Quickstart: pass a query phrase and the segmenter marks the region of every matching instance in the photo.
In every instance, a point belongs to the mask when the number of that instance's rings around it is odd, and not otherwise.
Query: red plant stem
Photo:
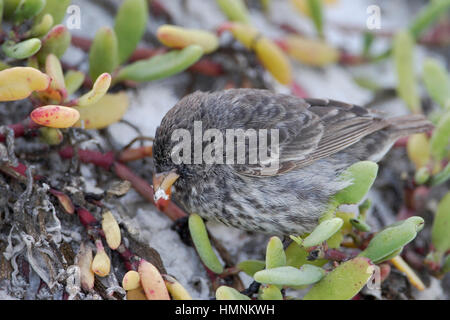
[[[134,189],[143,197],[155,206],[153,188],[149,185],[147,181],[133,173],[127,166],[116,161],[115,161],[113,152],[103,153],[98,151],[79,149],[78,154],[80,161],[96,165],[108,170],[112,169],[115,174],[122,179],[130,181]],[[162,213],[166,214],[171,220],[175,221],[188,215],[180,208],[170,201]],[[75,153],[72,147],[68,146],[60,150],[59,154],[63,158],[68,159],[73,157]]]
[[[16,167],[8,166],[0,166],[0,171],[1,171],[10,176],[14,178],[19,178],[22,180],[26,179],[27,175],[26,174],[27,167],[24,164],[20,163]],[[42,179],[44,177],[39,175],[35,175],[34,177],[33,175],[33,179],[37,181]]]
[[[129,59],[130,62],[134,62],[136,61],[148,59],[154,56],[165,53],[169,50],[168,49],[163,47],[159,47],[161,48],[140,48],[136,49]]]
[[[99,224],[98,220],[86,209],[81,207],[76,209],[76,211],[81,222],[88,232],[89,236],[101,235],[100,231]]]
[[[114,161],[114,152],[102,153],[98,151],[90,150],[79,149],[78,154],[80,161],[86,163],[90,163],[108,170],[110,169]],[[75,153],[73,147],[70,146],[62,148],[59,152],[60,156],[65,159],[68,159],[73,157]]]
[[[167,10],[165,6],[160,2],[162,1],[154,0],[150,0],[148,1],[149,3],[150,11],[153,15],[157,17],[162,15],[169,16],[170,16],[170,14]]]
[[[126,149],[122,151],[118,158],[118,161],[123,162],[128,162],[138,160],[147,157],[152,157],[153,153],[152,150],[152,146],[142,146],[144,147]]]
[[[30,119],[29,118],[19,123],[8,125],[9,128],[13,129],[15,138],[16,137],[21,137],[41,127]],[[2,134],[0,134],[0,142],[4,142],[6,138],[6,136]]]
[[[388,276],[390,275],[391,269],[390,265],[388,263],[384,263],[379,265],[380,269],[380,282],[382,282],[387,279]]]
[[[339,63],[343,65],[358,65],[368,61],[367,60],[367,59],[361,56],[357,55],[351,54],[342,50],[341,49],[340,54]]]
[[[334,249],[329,249],[324,251],[324,258],[328,260],[337,261],[343,261],[347,259],[347,255],[344,253],[338,250]]]
[[[189,70],[196,73],[203,74],[203,75],[215,77],[223,74],[224,72],[222,65],[212,60],[207,58],[203,58],[188,69]]]
[[[394,148],[403,148],[407,146],[408,141],[409,137],[403,137],[399,139],[394,143]]]
[[[72,45],[86,52],[88,52],[92,44],[92,40],[83,37],[72,35],[71,41]]]

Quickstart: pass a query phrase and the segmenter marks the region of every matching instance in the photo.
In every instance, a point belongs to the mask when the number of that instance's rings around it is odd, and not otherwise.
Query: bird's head
[[[158,209],[163,210],[167,205],[170,199],[172,186],[177,180],[180,176],[175,169],[171,169],[173,170],[157,173],[155,173],[153,177],[154,201]]]
[[[196,170],[188,164],[182,161],[178,161],[174,160],[174,151],[179,143],[179,137],[173,134],[182,129],[190,137],[192,136],[194,120],[201,118],[198,106],[201,104],[201,93],[197,93],[188,96],[181,100],[165,115],[156,131],[155,140],[153,144],[153,155],[155,167],[155,172],[153,179],[154,198],[156,206],[160,209],[164,209],[171,197],[172,186],[183,188],[188,184],[190,177],[195,176]],[[186,139],[190,145],[190,140]]]

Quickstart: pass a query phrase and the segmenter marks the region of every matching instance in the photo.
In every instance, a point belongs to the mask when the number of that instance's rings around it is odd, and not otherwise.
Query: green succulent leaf
[[[441,269],[441,272],[445,273],[450,272],[450,255],[447,255],[444,260],[444,262]]]
[[[2,45],[3,52],[9,57],[16,59],[25,59],[32,56],[38,52],[41,48],[41,42],[38,38],[33,38],[17,43],[12,42],[8,41]]]
[[[68,96],[76,92],[82,85],[85,79],[85,75],[82,72],[73,70],[70,70],[66,72],[64,79],[66,86]]]
[[[246,6],[243,0],[216,0],[222,12],[227,16],[228,20],[233,21],[244,23],[249,23],[250,21],[248,11]]]
[[[434,131],[430,141],[430,150],[432,155],[435,159],[439,161],[443,159],[447,153],[447,149],[449,145],[450,137],[450,109],[439,121]]]
[[[266,284],[271,284],[283,286],[300,286],[312,284],[317,282],[325,276],[325,272],[322,268],[309,264],[305,264],[299,269],[289,266],[279,267],[270,269],[262,270],[255,273],[254,277],[255,281]]]
[[[368,77],[362,76],[357,76],[359,77],[354,77],[353,79],[356,84],[362,88],[375,92],[381,89],[381,87],[379,83]]]
[[[208,236],[206,228],[202,218],[196,214],[190,214],[188,223],[190,232],[195,247],[203,263],[212,271],[218,274],[223,273],[223,267],[220,262],[213,250],[210,242]]]
[[[169,77],[183,71],[199,60],[203,54],[203,49],[197,45],[191,45],[181,50],[174,50],[170,52],[152,57],[150,59],[136,62],[129,65],[123,68],[119,71],[115,80],[116,81],[130,80],[140,82],[150,81]]]
[[[369,32],[364,32],[363,37],[363,50],[362,55],[365,57],[370,57],[370,53],[372,46],[373,43],[375,39],[375,36],[373,32],[367,31]]]
[[[292,240],[300,246],[302,246],[303,240],[300,236],[297,236],[291,235],[289,236],[291,240]]]
[[[450,178],[450,163],[448,163],[444,169],[440,172],[432,177],[431,184],[432,186],[436,186],[441,184],[449,180]]]
[[[429,58],[425,61],[424,65],[423,74],[423,79],[427,90],[432,99],[438,103],[442,108],[446,108],[450,110],[450,78],[445,68],[442,66],[434,59]]]
[[[2,71],[11,67],[11,66],[2,61],[0,61],[0,71]]]
[[[216,299],[219,300],[252,300],[247,296],[240,293],[240,292],[233,288],[226,286],[220,286],[216,291]]]
[[[102,27],[97,33],[93,41],[92,45],[90,49],[89,58],[89,70],[91,79],[96,79],[100,74],[105,73],[112,73],[118,65],[118,44],[116,35],[113,29],[106,27]]]
[[[3,16],[7,19],[8,19],[12,18],[17,8],[21,2],[23,0],[3,0]]]
[[[430,172],[429,168],[425,167],[420,167],[416,172],[414,177],[414,181],[419,185],[425,184],[429,179],[430,177]]]
[[[450,192],[448,192],[439,203],[434,220],[432,228],[432,233],[431,237],[433,245],[438,252],[444,253],[450,249],[450,232],[449,234],[450,226]]]
[[[45,127],[41,127],[40,129],[39,127],[39,134],[41,141],[51,146],[55,146],[60,144],[63,140],[63,135],[60,129],[56,128]]]
[[[46,4],[46,0],[22,0],[18,7],[16,9],[14,15],[14,20],[17,22],[21,22],[25,20],[30,19],[38,15],[44,8]]]
[[[145,31],[148,18],[148,9],[147,0],[125,0],[122,4],[116,16],[114,29],[118,39],[119,57],[119,62],[120,64],[127,61],[138,45]]]
[[[4,4],[3,0],[0,0],[0,30],[2,30],[2,26],[1,25],[3,21],[4,5]]]
[[[303,246],[307,248],[310,247],[319,245],[328,239],[336,233],[342,226],[344,222],[341,218],[333,218],[324,221],[319,224],[311,233],[311,234],[306,237],[303,242]]]
[[[373,266],[367,258],[357,257],[341,264],[336,268],[325,276],[320,282],[316,283],[304,297],[304,300],[348,300],[354,297],[364,286],[370,278],[374,270]]]
[[[354,227],[358,230],[365,232],[369,232],[371,229],[371,228],[368,224],[361,220],[354,218],[349,220],[353,227]]]
[[[392,259],[401,254],[401,253],[403,249],[403,247],[402,247],[397,250],[393,252],[387,256],[386,256],[382,259],[384,260],[376,263],[379,263],[384,261],[388,261]]]
[[[397,94],[406,104],[413,113],[421,113],[421,104],[419,95],[417,91],[416,81],[414,71],[414,59],[413,55],[415,42],[413,37],[409,31],[402,30],[396,33],[393,42],[393,52],[396,69],[398,83],[397,88]]]
[[[71,34],[65,26],[61,25],[55,25],[49,32],[42,41],[42,49],[38,52],[37,57],[40,64],[44,63],[48,54],[52,53],[59,58],[64,54],[70,45],[71,41]]]
[[[441,16],[446,13],[450,5],[450,0],[438,0],[434,1],[430,1],[427,6],[424,7],[418,14],[413,21],[409,29],[413,35],[416,39],[434,22]]]
[[[310,14],[311,14],[311,18],[319,35],[323,37],[323,16],[322,1],[320,0],[307,0],[308,5]]]
[[[326,240],[327,245],[329,249],[335,249],[339,248],[341,244],[344,239],[343,229],[341,228],[339,232],[334,233],[331,237]],[[345,222],[344,223],[345,225]]]
[[[41,12],[37,17],[36,21],[40,21],[45,14],[50,14],[53,18],[54,24],[60,24],[63,20],[66,14],[68,8],[71,3],[71,0],[46,0],[46,4],[44,8]]]
[[[371,240],[367,248],[358,255],[360,256],[369,258],[374,263],[379,263],[391,258],[393,253],[402,249],[403,247],[414,239],[419,231],[423,228],[424,222],[423,218],[417,216],[413,216],[403,221],[397,222],[381,231]]]
[[[263,300],[283,300],[283,296],[280,289],[277,286],[273,285],[269,285],[265,286],[260,286],[260,291],[258,297],[258,299]]]
[[[376,163],[369,161],[361,161],[354,164],[341,174],[340,178],[345,181],[349,180],[353,182],[352,184],[339,192],[333,198],[340,204],[357,204],[362,201],[365,196],[370,189],[374,182],[376,178],[378,170],[378,166]]]
[[[52,15],[48,14],[45,14],[41,19],[39,23],[37,23],[32,27],[28,33],[29,36],[36,37],[41,37],[48,33],[53,25],[54,21]]]
[[[256,260],[248,260],[240,262],[237,266],[237,267],[248,275],[252,277],[257,272],[264,269],[266,265],[264,261]]]
[[[266,251],[266,268],[269,269],[286,265],[286,256],[283,247],[282,241],[277,237],[271,237],[267,246]]]
[[[309,252],[303,247],[301,247],[296,243],[292,243],[285,249],[286,257],[286,264],[295,268],[299,268],[305,264],[310,264],[321,267],[327,263],[327,259],[319,259],[312,261],[308,261],[307,257],[309,256]]]

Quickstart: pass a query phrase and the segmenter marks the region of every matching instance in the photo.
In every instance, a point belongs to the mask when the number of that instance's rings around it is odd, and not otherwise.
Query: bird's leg
[[[291,244],[293,240],[289,237],[287,236],[283,236],[282,245],[283,243],[283,249],[286,250],[290,244]]]
[[[187,216],[179,218],[175,221],[174,222],[171,228],[173,230],[177,232],[181,239],[183,243],[189,246],[193,246],[193,245],[188,226],[188,216]]]
[[[250,297],[258,292],[261,285],[262,284],[255,281],[253,281],[250,285],[249,287],[242,291],[241,292],[241,293]]]

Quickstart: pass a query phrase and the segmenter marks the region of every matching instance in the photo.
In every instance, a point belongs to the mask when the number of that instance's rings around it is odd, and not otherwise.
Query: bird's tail
[[[388,119],[390,124],[389,129],[391,135],[393,139],[396,139],[407,136],[412,134],[424,132],[428,131],[434,128],[433,124],[423,115],[405,115],[407,116],[402,116]]]

